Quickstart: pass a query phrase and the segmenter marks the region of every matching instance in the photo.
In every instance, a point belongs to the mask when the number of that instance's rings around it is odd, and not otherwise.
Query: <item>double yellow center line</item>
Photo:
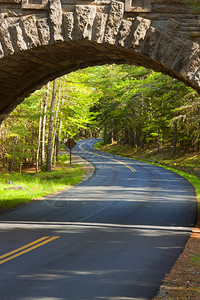
[[[47,236],[45,236],[43,237],[23,246],[5,254],[0,256],[0,264],[2,264],[13,259],[22,255],[37,248],[54,240],[58,238],[59,238],[59,236],[55,236],[51,237]]]
[[[133,172],[136,172],[136,170],[131,166],[123,162],[116,159],[111,158],[107,156],[101,155],[94,152],[91,152],[83,149],[82,146],[84,144],[88,142],[89,141],[87,141],[83,143],[79,146],[82,151],[93,155],[105,158],[109,160],[111,160],[123,165],[129,169]]]

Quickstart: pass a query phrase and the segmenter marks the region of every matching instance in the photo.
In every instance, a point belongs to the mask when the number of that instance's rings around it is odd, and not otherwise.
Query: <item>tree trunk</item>
[[[6,159],[5,156],[6,150],[5,152],[5,148],[3,145],[3,152],[2,163],[3,169],[5,166]]]
[[[104,146],[106,144],[107,140],[107,125],[104,125]]]
[[[113,127],[114,129],[113,120],[111,120],[111,144],[115,143],[114,142],[114,135],[113,132],[114,131]]]
[[[177,139],[177,122],[175,122],[174,125],[174,137],[173,150],[174,156],[176,153]]]
[[[132,127],[130,129],[130,145],[133,147],[135,147],[135,133]]]
[[[54,166],[56,163],[56,159],[57,145],[56,141],[57,137],[57,123],[59,108],[60,104],[60,100],[61,96],[60,98],[61,84],[61,79],[59,79],[58,94],[58,98],[56,111],[54,125],[54,133],[52,143],[52,157],[54,157],[53,162],[54,160]]]
[[[160,131],[158,128],[158,132],[157,143],[157,150],[159,154],[160,152]]]
[[[10,174],[13,170],[14,165],[16,150],[17,140],[14,140],[13,143],[13,149],[12,158],[10,162],[9,161],[8,171]]]
[[[50,83],[47,83],[46,88],[46,95],[44,101],[43,116],[42,133],[41,150],[41,166],[44,166],[45,164],[45,145],[46,129],[46,119],[47,107],[49,96],[49,89]]]
[[[19,170],[20,175],[22,172],[22,168],[23,164],[22,161],[20,161]]]
[[[52,154],[52,143],[53,131],[53,127],[54,113],[56,97],[57,79],[53,81],[53,89],[51,105],[50,113],[49,128],[48,142],[47,157],[47,169],[46,167],[47,172],[51,172]]]
[[[57,138],[56,154],[56,160],[58,163],[58,158],[60,143],[61,136],[62,122],[62,111],[59,119],[59,126]],[[63,106],[64,102],[64,98],[61,103],[61,106]]]
[[[41,141],[41,137],[42,121],[42,116],[43,104],[41,99],[40,115],[41,113],[39,121],[38,136],[38,145],[37,149],[36,162],[36,172],[38,172],[39,160],[40,145]]]
[[[14,158],[15,160],[14,153],[8,167],[8,172],[11,173],[13,169],[14,163]]]

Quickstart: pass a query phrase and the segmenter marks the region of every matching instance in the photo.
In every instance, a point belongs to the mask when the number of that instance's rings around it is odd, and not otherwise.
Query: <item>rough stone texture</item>
[[[41,19],[37,20],[37,23],[38,33],[41,45],[48,45],[51,39],[50,33],[50,29],[48,19],[46,18]]]
[[[4,190],[12,190],[10,189],[19,190],[26,190],[26,188],[20,185],[15,185],[17,186],[7,187],[9,188],[4,188]]]
[[[40,4],[27,0],[25,7],[20,0],[0,0],[0,115],[0,123],[9,112],[33,91],[49,81],[77,69],[106,63],[129,64],[141,65],[174,77],[195,89],[200,93],[200,48],[200,25],[199,14],[192,13],[190,9],[185,5],[183,0],[134,0],[49,0],[48,5],[46,0],[42,0]]]
[[[0,45],[0,58],[3,58],[4,57],[4,53],[3,48],[1,42]]]
[[[115,40],[119,29],[121,20],[123,16],[124,10],[124,4],[120,2],[114,1],[111,2],[111,7],[107,23],[104,39],[104,41],[110,44],[115,44]]]
[[[6,180],[5,183],[7,184],[11,184],[15,185],[15,183],[9,180]]]
[[[193,57],[192,58],[188,63],[186,69],[184,66],[180,73],[184,76],[190,80],[191,80],[194,75],[195,75],[199,68],[200,64],[200,51],[199,51],[193,55],[195,56]]]
[[[164,30],[160,36],[157,46],[153,54],[153,58],[156,60],[161,61],[162,59],[169,47],[171,42],[176,34],[177,30],[179,26],[179,23],[172,19],[166,24],[166,25]]]
[[[122,20],[120,29],[119,30],[117,40],[118,45],[122,46],[123,47],[127,47],[130,43],[130,39],[131,41],[132,36],[130,36],[132,32],[133,26],[133,22],[126,20]]]
[[[200,86],[200,66],[199,68],[196,73],[195,73],[193,77],[193,81],[196,85]]]
[[[107,14],[103,13],[101,13],[97,12],[95,17],[94,24],[93,34],[93,38],[92,40],[97,43],[102,43],[104,36],[105,29],[106,25],[107,18]]]
[[[33,48],[31,47],[36,47],[40,44],[37,27],[36,22],[36,18],[33,14],[33,16],[26,16],[20,19],[22,28],[28,47]]]
[[[77,5],[75,7],[76,33],[76,38],[77,40],[82,39],[87,39],[91,40],[92,34],[92,30],[95,17],[96,9],[96,7],[95,6],[91,6]]]
[[[27,45],[25,41],[24,40],[23,33],[21,28],[19,24],[20,23],[16,23],[9,27],[9,32],[10,30],[11,37],[15,50],[16,51],[27,50]]]
[[[66,41],[71,40],[73,40],[73,36],[74,24],[74,14],[71,12],[67,12],[69,13],[64,13],[63,16],[63,24],[65,39]]]
[[[180,39],[175,37],[170,44],[168,49],[165,54],[161,60],[161,62],[168,66],[172,66],[176,58],[181,50],[185,45],[185,42],[181,40]]]
[[[158,41],[161,34],[161,30],[152,27],[151,26],[147,32],[144,42],[141,49],[141,54],[146,55],[144,56],[152,57],[154,51],[156,47]]]
[[[52,38],[53,42],[62,41],[63,41],[62,30],[62,8],[61,1],[59,0],[50,0],[49,3],[49,13],[50,21],[52,32]]]
[[[0,30],[0,37],[1,43],[6,54],[12,54],[14,51],[10,37],[9,31],[8,30],[8,26],[6,21],[4,17],[6,16],[4,14],[0,14],[0,25],[1,23]]]
[[[151,24],[151,21],[147,19],[143,19],[139,17],[137,17],[135,23],[134,22],[133,32],[133,36],[131,44],[132,49],[133,48],[138,48],[143,41],[146,35],[147,31],[149,28]]]
[[[21,0],[0,0],[0,3],[21,3]]]
[[[185,44],[185,45],[180,52],[178,56],[175,60],[173,66],[172,66],[174,70],[178,73],[180,73],[183,68],[187,66],[188,62],[190,62],[195,53],[199,51],[199,49],[198,45],[190,41],[186,41]]]

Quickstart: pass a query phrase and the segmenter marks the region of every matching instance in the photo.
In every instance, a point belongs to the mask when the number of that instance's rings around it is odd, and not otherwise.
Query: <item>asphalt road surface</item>
[[[92,139],[78,143],[73,152],[87,159],[95,165],[96,171],[92,177],[74,188],[59,194],[0,215],[0,300],[116,300],[151,299],[158,290],[164,276],[171,268],[182,251],[195,221],[197,204],[193,188],[185,179],[171,172],[156,166],[100,152],[93,149],[93,144],[97,141]]]

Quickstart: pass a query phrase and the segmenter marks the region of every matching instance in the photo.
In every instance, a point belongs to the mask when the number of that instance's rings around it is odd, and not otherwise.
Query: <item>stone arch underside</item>
[[[28,14],[24,16],[13,17],[5,13],[0,13],[0,122],[14,109],[14,107],[32,92],[50,80],[75,70],[89,66],[111,63],[140,65],[171,76],[194,88],[200,93],[200,48],[198,44],[190,40],[179,37],[179,23],[171,18],[162,30],[152,26],[151,21],[142,17],[124,18],[124,3],[119,1],[111,1],[106,11],[97,9],[96,5],[75,5],[72,12],[63,12],[60,0],[50,1],[47,15]]]

